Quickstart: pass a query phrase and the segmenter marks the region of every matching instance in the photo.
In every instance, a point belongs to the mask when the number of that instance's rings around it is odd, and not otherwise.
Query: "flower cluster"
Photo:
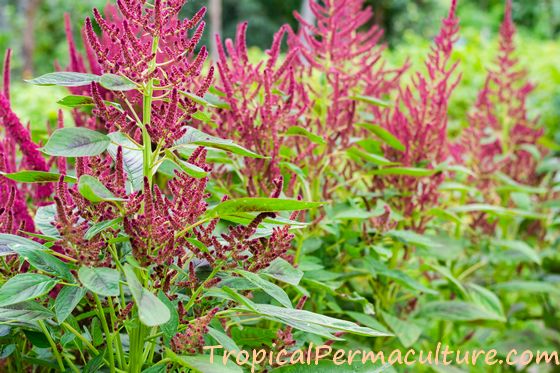
[[[291,34],[290,45],[298,47],[298,72],[304,77],[321,77],[321,85],[306,84],[315,104],[315,108],[321,115],[317,118],[308,118],[310,129],[315,131],[327,140],[331,149],[338,149],[347,147],[352,136],[359,132],[355,126],[358,117],[357,104],[353,97],[365,94],[370,94],[376,97],[383,97],[390,94],[398,85],[399,78],[406,68],[391,70],[387,68],[382,60],[382,54],[385,48],[380,42],[383,32],[378,26],[366,27],[372,20],[373,14],[370,7],[364,8],[364,0],[328,0],[308,2],[317,24],[308,24],[299,13],[294,13],[300,27],[299,34]]]
[[[422,167],[433,169],[450,158],[450,143],[447,132],[449,99],[461,78],[454,75],[457,65],[451,61],[453,46],[456,41],[459,28],[456,13],[457,1],[453,0],[448,16],[444,20],[431,52],[426,61],[427,74],[416,73],[410,86],[401,89],[393,108],[386,109],[382,116],[382,125],[404,145],[404,151],[387,146],[384,150],[385,156],[391,161],[405,167]],[[417,230],[423,230],[427,219],[425,215],[415,219],[413,215],[430,208],[436,203],[439,197],[438,188],[445,177],[439,172],[433,176],[421,178],[400,175],[375,177],[374,184],[377,189],[394,188],[398,195],[394,202],[407,218],[412,218],[411,227]]]
[[[543,130],[537,126],[537,119],[530,119],[527,113],[527,99],[535,87],[527,81],[527,73],[518,67],[518,60],[515,56],[516,49],[514,39],[516,31],[512,18],[512,3],[508,0],[504,19],[500,31],[499,53],[496,62],[496,68],[489,71],[485,84],[478,96],[474,109],[469,117],[469,125],[462,138],[463,161],[471,167],[477,176],[475,181],[481,190],[486,193],[489,201],[496,200],[492,195],[493,177],[500,171],[519,183],[535,186],[540,182],[536,171],[538,160],[530,149],[536,146],[537,154],[544,155],[544,150],[536,145],[539,138],[543,135]]]
[[[281,149],[288,139],[281,135],[290,128],[299,125],[301,115],[307,110],[308,100],[303,86],[295,79],[294,60],[297,54],[297,49],[292,49],[284,59],[280,58],[282,40],[288,32],[288,26],[284,26],[275,34],[271,48],[267,52],[268,58],[266,62],[252,63],[249,58],[246,43],[247,23],[241,23],[238,28],[235,42],[229,39],[225,41],[225,48],[219,35],[216,35],[219,55],[218,68],[220,77],[217,88],[225,93],[225,99],[229,107],[217,110],[215,117],[218,127],[213,131],[216,135],[231,138],[239,138],[244,146],[260,154],[267,154],[271,159],[252,159],[246,161],[246,166],[243,170],[249,180],[248,189],[250,195],[255,195],[260,188],[267,194],[273,187],[273,181],[281,176]],[[307,153],[309,144],[301,144],[303,153]]]

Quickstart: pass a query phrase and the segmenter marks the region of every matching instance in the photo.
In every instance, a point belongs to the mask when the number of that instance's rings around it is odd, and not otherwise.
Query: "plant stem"
[[[152,158],[151,139],[147,129],[147,127],[151,122],[151,115],[154,86],[154,79],[150,79],[146,85],[143,94],[143,116],[142,121],[143,161],[143,174],[148,180],[150,188],[152,184],[152,172],[151,168],[152,164]],[[159,37],[154,37],[152,44],[152,53],[156,54],[158,49]],[[156,56],[150,62],[147,74],[152,73],[156,67]]]
[[[110,365],[109,366],[111,373],[115,373],[115,368],[114,355],[115,351],[113,351],[113,336],[108,327],[105,315],[103,311],[103,307],[97,294],[93,293],[93,296],[99,311],[98,316],[100,318],[103,330],[105,334],[107,347],[107,351]]]
[[[63,363],[62,358],[55,343],[46,326],[42,320],[38,320],[38,324],[42,330],[46,337],[53,351],[53,354],[61,370],[61,371],[65,371],[65,367]]]

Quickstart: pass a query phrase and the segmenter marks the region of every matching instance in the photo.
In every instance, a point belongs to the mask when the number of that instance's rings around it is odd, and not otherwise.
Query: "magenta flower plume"
[[[356,101],[350,97],[365,94],[372,94],[382,98],[396,88],[399,79],[406,66],[398,70],[388,70],[381,59],[385,46],[380,43],[384,31],[377,26],[373,26],[365,31],[361,30],[372,20],[373,14],[371,8],[364,8],[364,0],[327,0],[321,2],[314,0],[308,3],[317,21],[315,25],[309,24],[298,13],[294,13],[300,24],[299,34],[292,34],[290,44],[299,48],[298,58],[299,69],[303,75],[310,77],[319,73],[325,77],[325,83],[320,87],[309,84],[307,88],[312,92],[312,99],[317,100],[316,105],[321,105],[322,117],[308,124],[327,140],[332,151],[348,146],[351,136],[356,134]]]
[[[404,145],[405,151],[400,151],[386,146],[385,153],[387,158],[406,167],[415,167],[422,166],[433,168],[450,158],[450,147],[447,131],[448,117],[447,113],[449,100],[460,79],[454,75],[458,63],[452,63],[451,56],[454,44],[457,40],[459,28],[459,21],[456,15],[456,0],[453,0],[448,16],[443,20],[441,29],[435,40],[426,62],[427,74],[416,73],[411,85],[400,90],[395,107],[384,111],[381,124]],[[439,197],[438,188],[443,180],[443,175],[437,173],[431,177],[418,178],[409,176],[376,177],[374,181],[376,188],[394,188],[401,195],[394,201],[406,217],[412,218],[412,228],[422,231],[427,219],[425,215],[418,220],[413,219],[414,214],[430,208],[437,203]]]
[[[538,127],[538,118],[532,119],[528,116],[526,107],[527,99],[535,87],[527,81],[527,72],[518,67],[518,60],[515,56],[516,49],[514,39],[516,31],[512,18],[511,0],[507,0],[504,20],[500,30],[499,53],[496,60],[496,67],[489,71],[484,87],[480,92],[474,109],[469,117],[469,126],[465,131],[462,144],[464,159],[477,174],[477,181],[487,194],[492,194],[492,177],[500,171],[519,183],[530,185],[538,185],[539,179],[536,170],[538,161],[526,147],[532,147],[543,134],[543,130]],[[545,150],[539,146],[538,151],[543,155]]]
[[[235,42],[229,39],[225,41],[225,49],[219,35],[216,35],[219,55],[218,67],[220,78],[216,87],[225,93],[225,99],[231,108],[216,111],[216,122],[219,127],[213,131],[217,136],[239,139],[242,145],[258,153],[270,156],[270,160],[247,160],[243,171],[249,180],[248,190],[251,195],[255,194],[257,189],[263,189],[267,193],[273,186],[272,181],[281,175],[279,150],[288,139],[279,135],[291,127],[298,125],[299,118],[308,107],[308,99],[301,84],[296,81],[293,63],[298,50],[291,50],[285,58],[280,57],[281,42],[288,31],[288,26],[284,26],[275,34],[271,48],[267,52],[268,58],[266,63],[253,64],[249,60],[246,43],[247,23],[241,23],[238,28]]]

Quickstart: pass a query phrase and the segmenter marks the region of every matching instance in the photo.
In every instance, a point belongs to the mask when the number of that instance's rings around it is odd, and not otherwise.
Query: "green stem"
[[[117,360],[118,364],[121,369],[125,368],[124,363],[124,353],[120,336],[118,328],[115,332],[115,336],[114,343],[116,344],[116,348]],[[110,308],[110,318],[113,329],[117,323],[117,319],[115,310],[113,302],[111,297],[109,297],[108,300]]]
[[[146,85],[143,94],[143,120],[142,124],[143,158],[143,174],[148,180],[150,188],[152,184],[152,158],[151,139],[147,129],[151,122],[151,116],[153,96],[154,86],[154,79],[150,79]],[[156,54],[158,49],[159,37],[154,37],[152,45],[152,53]],[[156,67],[156,58],[154,58],[150,63],[147,73],[151,74]]]
[[[63,363],[62,358],[55,343],[46,326],[42,320],[41,319],[38,323],[38,324],[42,330],[46,337],[53,351],[53,354],[61,370],[61,371],[65,371],[65,367]]]
[[[114,355],[115,351],[113,351],[113,336],[108,327],[105,315],[103,311],[103,307],[97,294],[93,293],[93,296],[96,304],[99,311],[98,316],[100,319],[104,333],[106,338],[107,350],[110,365],[109,366],[111,373],[115,373],[115,368]]]

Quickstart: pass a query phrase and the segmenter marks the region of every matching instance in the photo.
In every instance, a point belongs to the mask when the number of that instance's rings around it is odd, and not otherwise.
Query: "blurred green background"
[[[92,7],[103,7],[108,0],[0,0],[0,52],[10,47],[15,51],[12,64],[14,86],[13,93],[15,110],[26,120],[30,120],[35,127],[54,117],[57,107],[54,99],[64,96],[64,92],[19,84],[24,77],[36,76],[54,70],[54,60],[65,66],[67,59],[67,49],[65,41],[63,16],[65,12],[71,13],[76,39],[86,16],[90,15]],[[514,17],[519,29],[518,45],[520,58],[538,88],[532,97],[530,108],[533,114],[541,117],[541,123],[560,140],[559,128],[560,118],[560,0],[514,0]],[[492,65],[496,50],[496,37],[503,13],[504,0],[459,0],[459,13],[462,28],[461,37],[456,54],[462,61],[463,80],[453,99],[451,110],[451,129],[466,125],[465,116],[474,101],[478,90],[484,81],[486,68]],[[396,66],[407,58],[420,68],[431,41],[438,30],[441,18],[446,14],[450,0],[366,0],[376,13],[373,22],[381,24],[386,31],[385,40],[389,46],[387,59]],[[222,7],[222,32],[225,37],[231,37],[238,23],[245,20],[249,21],[248,44],[262,50],[269,46],[274,32],[284,23],[289,23],[297,29],[292,13],[302,8],[302,0],[218,0]],[[183,10],[185,16],[191,15],[202,6],[207,6],[211,0],[190,0]],[[207,30],[205,43],[209,43],[210,34]]]

